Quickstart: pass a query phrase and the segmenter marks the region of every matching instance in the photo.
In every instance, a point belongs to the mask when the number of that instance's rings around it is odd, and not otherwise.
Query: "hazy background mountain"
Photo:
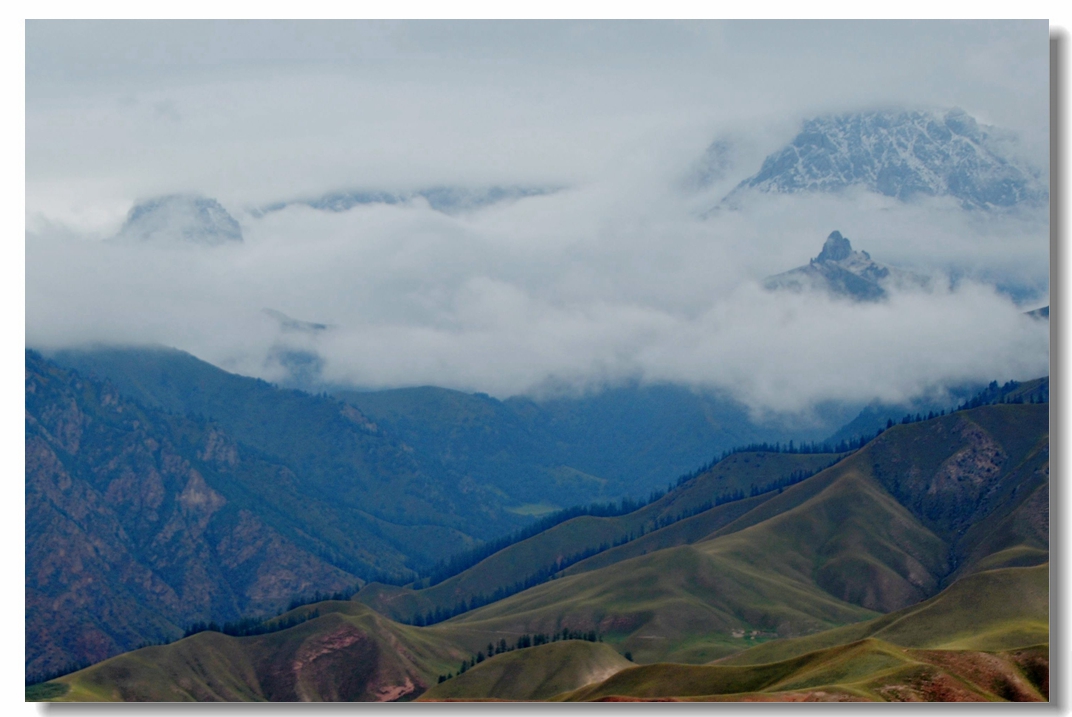
[[[162,245],[189,243],[213,246],[229,242],[242,242],[242,232],[239,223],[214,199],[191,195],[169,195],[139,202],[131,210],[115,238],[116,241],[154,242]]]
[[[392,205],[424,199],[432,209],[449,214],[480,209],[494,204],[553,193],[557,188],[506,186],[495,186],[477,189],[444,186],[416,190],[408,192],[364,191],[336,191],[314,199],[277,202],[265,206],[259,213],[278,211],[290,206],[301,204],[316,209],[335,212],[347,211],[359,205],[382,204]]]

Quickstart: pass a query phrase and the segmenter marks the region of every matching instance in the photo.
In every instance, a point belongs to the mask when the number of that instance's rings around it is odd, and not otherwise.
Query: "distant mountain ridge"
[[[1019,206],[1044,206],[1048,199],[1048,182],[1044,172],[1006,154],[1011,135],[998,128],[982,125],[958,107],[943,114],[905,110],[850,113],[818,117],[805,121],[800,131],[788,145],[767,157],[758,172],[742,181],[726,199],[748,190],[772,193],[837,192],[855,187],[906,201],[919,197],[953,197],[966,209],[1007,209]]]
[[[216,199],[190,194],[172,194],[138,202],[130,211],[115,240],[122,241],[178,244],[188,243],[212,246],[243,242],[241,226]]]
[[[435,186],[410,191],[346,190],[331,192],[312,199],[300,199],[276,202],[268,205],[257,211],[262,215],[296,205],[302,205],[328,212],[344,212],[361,205],[385,204],[390,205],[404,204],[419,199],[426,201],[433,210],[448,214],[474,210],[508,201],[549,194],[559,191],[560,187],[506,186],[495,185],[490,187],[472,188],[445,186]]]

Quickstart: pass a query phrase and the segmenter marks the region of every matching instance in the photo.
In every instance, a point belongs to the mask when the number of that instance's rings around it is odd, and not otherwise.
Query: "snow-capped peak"
[[[855,186],[906,201],[919,196],[949,196],[957,199],[965,208],[984,209],[1009,208],[1022,205],[1041,206],[1048,200],[1048,184],[1042,171],[1006,155],[1008,132],[980,124],[963,110],[952,109],[943,115],[919,111],[876,111],[828,116],[807,120],[790,144],[766,158],[758,172],[740,183],[731,195],[746,190],[783,193],[810,192],[835,192]]]

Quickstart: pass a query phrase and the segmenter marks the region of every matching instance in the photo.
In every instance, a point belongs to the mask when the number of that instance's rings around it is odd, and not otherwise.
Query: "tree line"
[[[549,634],[542,633],[521,635],[511,647],[504,638],[497,643],[488,643],[487,652],[479,651],[468,659],[462,661],[456,675],[463,674],[469,669],[496,655],[521,649],[557,642],[561,640],[582,640],[590,642],[603,642],[602,637],[594,630],[585,631],[573,630],[565,626],[561,631]],[[438,682],[441,683],[453,678],[456,673],[449,673],[438,677]]]
[[[665,490],[653,490],[646,501],[624,497],[620,501],[576,506],[557,511],[538,520],[527,526],[499,539],[488,541],[462,552],[456,554],[434,566],[413,583],[413,589],[421,589],[433,586],[461,573],[501,550],[523,541],[569,520],[582,516],[605,517],[616,517],[632,513],[656,502],[677,488],[710,471],[720,462],[733,455],[748,452],[763,452],[801,454],[848,453],[863,447],[870,439],[862,436],[832,444],[824,442],[753,443],[725,451],[700,467],[680,477]],[[412,581],[407,580],[388,584],[404,585]],[[745,497],[743,493],[737,499]]]
[[[196,622],[186,628],[183,637],[188,637],[201,632],[212,631],[235,637],[241,637],[265,634],[282,631],[319,617],[319,610],[316,609],[300,614],[278,619],[271,619],[246,617],[232,622],[226,622],[221,626],[214,622]]]
[[[474,594],[467,600],[460,600],[451,607],[438,606],[423,613],[418,613],[408,618],[399,618],[400,622],[421,627],[435,624],[513,595],[553,579],[562,571],[577,563],[613,548],[629,543],[646,535],[716,507],[745,499],[746,495],[742,489],[735,489],[674,514],[656,517],[642,524],[638,530],[632,530],[609,543],[604,542],[558,559],[553,563],[537,570],[525,578],[507,586],[501,586],[492,592]],[[750,494],[751,498],[775,490],[780,491],[786,487],[800,482],[833,465],[836,460],[810,471],[799,469],[782,478],[757,487],[753,486]]]
[[[1015,396],[1010,396],[1023,384],[1011,380],[1000,386],[997,381],[993,381],[985,388],[975,395],[953,408],[948,410],[949,414],[989,405],[998,405],[1041,404],[1048,403],[1048,380],[1043,382],[1038,388]],[[925,415],[921,412],[905,414],[898,423],[904,425],[930,420],[948,415],[945,409],[936,412],[932,410]],[[894,419],[887,419],[886,429],[892,428],[895,424]]]

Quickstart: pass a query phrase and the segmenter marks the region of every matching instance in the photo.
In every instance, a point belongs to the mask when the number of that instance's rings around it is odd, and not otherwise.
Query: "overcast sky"
[[[1043,168],[1048,158],[1048,39],[1046,22],[815,22],[500,23],[36,22],[27,23],[27,342],[45,347],[97,341],[165,343],[238,372],[279,379],[271,351],[285,345],[321,353],[326,379],[364,386],[441,385],[504,396],[554,384],[590,388],[627,379],[667,380],[728,390],[760,411],[800,411],[820,400],[898,400],[951,382],[1032,377],[1047,372],[1048,331],[986,282],[996,277],[1047,290],[1048,230],[1045,215],[984,217],[941,201],[908,205],[876,196],[765,197],[703,219],[703,212],[795,134],[802,120],[826,113],[875,108],[964,109],[981,121],[1014,131],[1021,156]],[[807,262],[834,228],[878,260],[940,277],[951,270],[971,278],[871,305],[763,292],[757,281]],[[217,198],[243,226],[244,243],[225,247],[133,246],[109,242],[137,200],[180,191]],[[560,189],[555,193],[450,216],[422,202],[360,207],[336,215],[296,206],[261,216],[255,208],[341,189],[407,191],[438,185],[478,188],[502,184]],[[685,181],[712,139],[731,139],[739,160],[723,184],[692,192]],[[334,325],[315,337],[282,333],[261,308]]]

